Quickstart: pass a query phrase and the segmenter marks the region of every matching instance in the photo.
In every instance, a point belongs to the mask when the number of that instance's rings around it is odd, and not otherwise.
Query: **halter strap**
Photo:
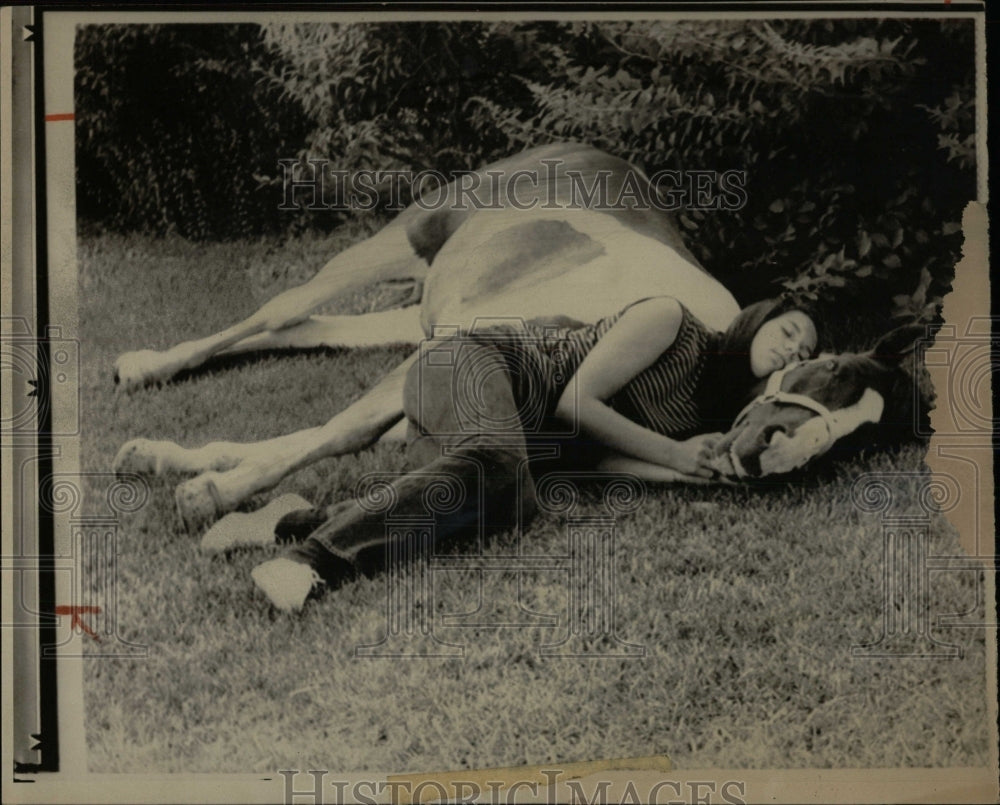
[[[781,369],[776,371],[769,376],[763,393],[759,395],[741,410],[734,421],[733,428],[737,427],[755,407],[768,403],[794,405],[808,409],[821,419],[826,429],[826,440],[814,455],[818,456],[830,449],[834,441],[834,424],[831,411],[821,403],[805,395],[782,391],[781,387],[785,374],[799,365],[799,362],[792,362]],[[730,444],[729,457],[737,476],[742,479],[749,476]]]

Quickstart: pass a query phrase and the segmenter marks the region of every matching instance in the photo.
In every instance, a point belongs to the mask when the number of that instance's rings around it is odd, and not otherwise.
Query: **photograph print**
[[[376,775],[658,757],[675,770],[978,768],[995,764],[988,661],[994,648],[991,540],[956,530],[953,497],[975,493],[927,469],[931,422],[952,369],[923,359],[968,332],[943,312],[964,271],[986,277],[986,265],[963,263],[963,218],[981,197],[975,15],[756,17],[428,15],[417,19],[245,15],[229,22],[192,14],[124,21],[93,13],[74,27],[72,109],[73,129],[76,273],[80,399],[78,518],[104,518],[105,531],[83,532],[81,596],[103,607],[73,645],[84,654],[83,711],[88,771],[99,774],[302,770]],[[979,372],[965,404],[989,405],[990,374]],[[763,794],[731,787],[732,802]]]

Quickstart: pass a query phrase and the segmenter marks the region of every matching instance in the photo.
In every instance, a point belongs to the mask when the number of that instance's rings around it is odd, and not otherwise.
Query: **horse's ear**
[[[900,326],[882,336],[870,352],[871,357],[887,367],[895,367],[901,364],[904,358],[912,353],[920,341],[928,336],[926,324],[911,323]]]

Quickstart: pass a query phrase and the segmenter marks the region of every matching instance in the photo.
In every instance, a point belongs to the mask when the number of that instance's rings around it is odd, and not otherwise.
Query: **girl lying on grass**
[[[407,458],[413,471],[390,482],[394,496],[392,516],[425,515],[425,492],[444,477],[458,485],[453,508],[435,520],[436,551],[529,523],[537,510],[534,482],[528,469],[532,445],[557,440],[575,467],[599,457],[604,468],[618,467],[645,478],[659,480],[666,469],[697,480],[713,479],[712,449],[759,381],[792,361],[809,358],[817,348],[817,330],[808,313],[772,299],[746,307],[723,334],[710,330],[673,297],[652,297],[633,303],[618,314],[593,324],[570,327],[497,327],[424,343],[420,357],[407,374],[403,406],[408,421]],[[384,511],[375,512],[360,499],[351,499],[322,510],[307,510],[286,516],[278,525],[277,538],[294,542],[282,556],[259,565],[251,572],[255,583],[279,610],[298,610],[318,587],[337,585],[359,573],[375,572],[383,567],[388,546]]]

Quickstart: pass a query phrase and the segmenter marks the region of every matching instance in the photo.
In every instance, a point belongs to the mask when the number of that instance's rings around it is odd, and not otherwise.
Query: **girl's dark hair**
[[[803,305],[785,297],[757,301],[744,308],[724,332],[714,334],[709,343],[698,391],[698,401],[706,431],[727,431],[738,412],[751,400],[755,389],[764,380],[753,375],[750,365],[750,348],[754,337],[764,323],[791,310],[801,311],[812,318],[812,312]]]

